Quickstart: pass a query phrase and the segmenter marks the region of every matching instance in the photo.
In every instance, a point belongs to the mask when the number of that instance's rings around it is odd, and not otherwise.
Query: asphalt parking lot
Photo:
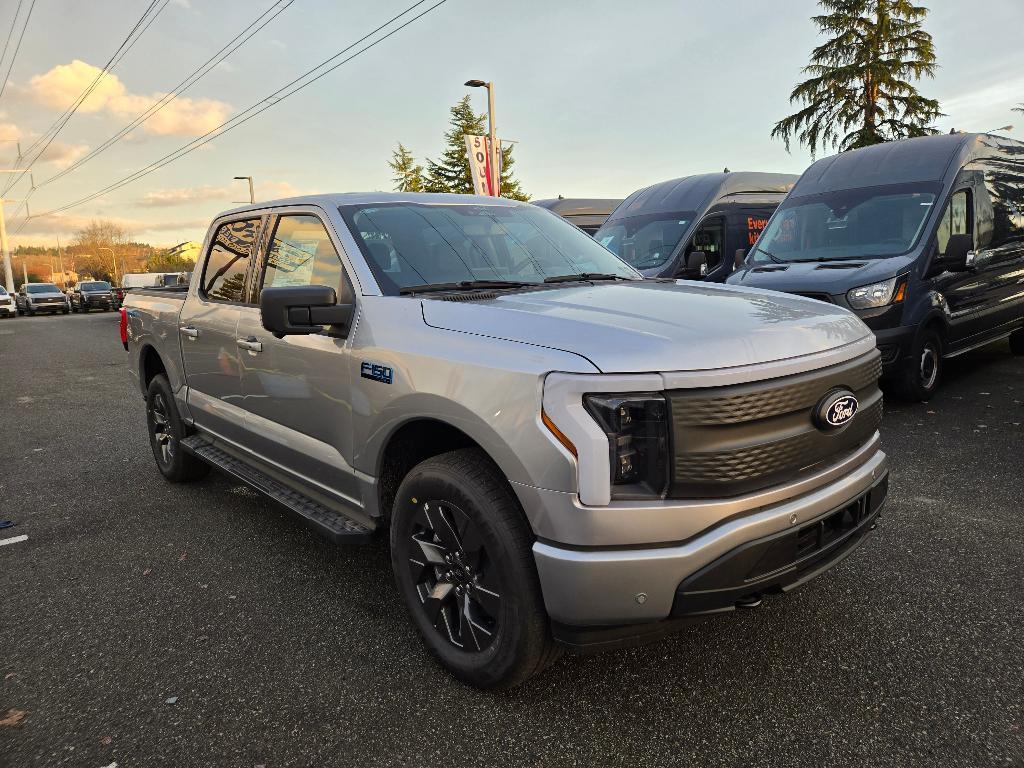
[[[313,536],[270,502],[218,474],[192,486],[170,486],[158,475],[145,438],[143,402],[129,379],[113,313],[0,320],[0,518],[17,520],[0,538],[27,535],[28,541],[0,547],[0,766],[388,766],[393,765],[1024,766],[1024,620],[1021,616],[1024,540],[1024,363],[1001,344],[957,360],[936,400],[924,406],[888,405],[883,438],[893,464],[892,494],[879,529],[853,557],[794,594],[767,600],[762,608],[697,624],[655,645],[586,657],[566,656],[544,675],[511,692],[492,694],[465,688],[448,677],[423,652],[393,588],[383,542],[352,550],[333,548]]]

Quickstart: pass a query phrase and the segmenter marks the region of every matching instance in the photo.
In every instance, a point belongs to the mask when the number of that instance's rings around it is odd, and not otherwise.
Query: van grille
[[[855,360],[807,373],[765,381],[724,387],[678,390],[668,392],[672,416],[674,460],[671,496],[692,498],[732,496],[750,492],[795,479],[830,465],[865,444],[879,427],[882,416],[882,397],[877,381],[881,371],[879,352],[873,351]],[[844,428],[828,432],[820,430],[813,421],[813,410],[829,391],[842,387],[854,392],[860,404],[856,415]]]

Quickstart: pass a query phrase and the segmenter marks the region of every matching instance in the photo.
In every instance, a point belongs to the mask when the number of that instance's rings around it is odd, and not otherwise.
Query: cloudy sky
[[[810,162],[807,153],[768,138],[773,123],[788,113],[787,97],[811,48],[821,42],[809,17],[817,10],[814,0],[577,0],[489,3],[452,0],[309,87],[200,149],[132,183],[56,215],[39,215],[84,198],[141,169],[247,109],[407,7],[414,0],[296,0],[189,90],[93,159],[71,167],[131,123],[270,7],[274,0],[170,0],[131,49],[73,114],[32,169],[37,188],[28,206],[35,217],[22,226],[24,207],[6,205],[13,244],[53,243],[96,216],[120,221],[138,238],[160,245],[200,238],[211,215],[247,197],[247,187],[232,176],[254,175],[257,200],[309,192],[390,189],[387,159],[399,139],[421,157],[437,155],[450,106],[466,92],[462,82],[476,77],[496,82],[499,135],[518,142],[516,171],[531,196],[622,197],[639,187],[668,178],[722,169],[800,172]],[[0,139],[19,139],[25,149],[41,137],[92,81],[148,7],[150,0],[36,0],[6,89],[0,98]],[[943,103],[942,129],[987,130],[1015,122],[1024,139],[1024,115],[1009,111],[1024,99],[1024,49],[1020,46],[1023,0],[931,0],[927,28],[935,38],[940,69],[921,89]],[[6,37],[18,2],[0,3],[0,42]],[[25,0],[0,75],[5,72],[31,0]],[[10,169],[16,144],[2,142],[0,164]],[[23,199],[29,186],[27,178],[6,194]],[[473,92],[479,110],[485,110],[484,92]]]

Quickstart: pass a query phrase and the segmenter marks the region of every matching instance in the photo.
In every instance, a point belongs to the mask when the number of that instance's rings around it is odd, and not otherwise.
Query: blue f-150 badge
[[[393,368],[379,364],[364,361],[361,365],[361,377],[382,383],[389,384],[393,384]]]

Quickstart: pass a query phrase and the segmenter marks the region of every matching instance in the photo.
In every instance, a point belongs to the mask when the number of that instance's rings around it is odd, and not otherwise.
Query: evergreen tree
[[[772,132],[772,138],[782,138],[788,150],[794,136],[813,153],[836,145],[843,151],[887,141],[936,133],[931,125],[941,114],[938,101],[920,95],[913,83],[923,76],[934,76],[936,60],[932,37],[921,27],[928,10],[910,0],[818,0],[826,13],[813,18],[821,33],[833,36],[812,51],[810,64],[802,71],[811,78],[795,86],[789,102],[803,104],[802,109],[778,122]]]
[[[423,192],[425,188],[424,169],[422,165],[417,164],[412,154],[403,144],[399,143],[398,148],[394,151],[389,165],[394,173],[393,179],[395,191],[404,192]]]
[[[1022,104],[1012,110],[1024,114],[1024,103],[1022,103]]]
[[[474,113],[468,94],[451,108],[450,128],[444,135],[445,147],[438,161],[427,159],[426,192],[447,192],[473,195],[474,190],[469,161],[466,154],[465,135],[487,135],[486,116]],[[502,170],[500,182],[500,192],[502,197],[526,201],[530,198],[522,190],[519,181],[513,177],[512,168],[514,163],[511,145],[502,148]]]

